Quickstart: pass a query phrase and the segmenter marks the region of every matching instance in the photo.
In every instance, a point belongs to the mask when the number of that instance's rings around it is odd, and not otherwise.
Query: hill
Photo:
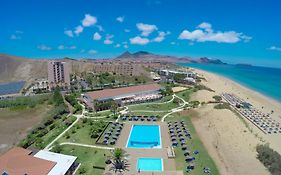
[[[47,78],[47,62],[50,60],[44,59],[31,59],[20,57],[3,54],[0,54],[0,83],[5,82],[18,81],[23,80],[29,82],[34,81],[32,80],[38,79]],[[92,70],[92,65],[95,63],[79,61],[74,59],[64,58],[66,59],[60,59],[58,60],[64,61],[70,63],[72,71],[72,72],[76,73],[80,73],[84,71],[87,71]]]
[[[141,51],[133,53],[127,51],[115,58],[115,60],[124,61],[145,61],[160,62],[179,63],[191,63],[210,64],[226,64],[221,61],[222,60],[216,59],[210,59],[206,57],[198,58],[200,59],[195,59],[188,57],[179,57],[164,55],[159,55],[144,51]]]

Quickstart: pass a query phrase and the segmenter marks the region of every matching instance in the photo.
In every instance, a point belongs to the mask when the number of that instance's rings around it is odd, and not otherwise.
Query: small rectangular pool
[[[127,143],[127,148],[161,148],[161,141],[160,126],[158,125],[132,125],[131,130]]]
[[[137,171],[152,171],[150,172],[157,171],[163,171],[163,160],[160,158],[139,158],[137,164]]]

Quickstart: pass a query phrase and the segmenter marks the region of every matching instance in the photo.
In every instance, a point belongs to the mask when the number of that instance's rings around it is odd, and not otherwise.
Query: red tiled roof
[[[89,96],[94,100],[98,99],[107,98],[113,97],[125,94],[129,94],[138,93],[144,91],[151,91],[158,90],[162,87],[160,85],[156,84],[145,84],[147,85],[142,85],[126,87],[123,88],[109,89],[102,90],[89,92],[86,94]]]
[[[55,165],[56,163],[54,162],[41,159],[34,157],[31,155],[32,151],[26,149],[15,147],[10,150],[0,157],[0,173],[6,172],[10,174],[11,175],[25,175],[23,174],[32,175],[47,175]]]

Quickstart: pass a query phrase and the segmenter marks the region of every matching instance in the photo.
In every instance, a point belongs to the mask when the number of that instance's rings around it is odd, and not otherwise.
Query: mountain
[[[174,63],[191,63],[210,64],[226,64],[221,61],[222,60],[216,59],[210,59],[206,57],[198,58],[200,59],[195,59],[188,57],[179,57],[163,55],[159,55],[144,51],[140,51],[135,53],[131,53],[127,51],[115,58],[115,60],[122,61],[143,61],[145,62],[150,61]]]
[[[226,64],[221,61],[222,60],[216,59],[210,59],[206,57],[201,57],[203,58],[199,58],[199,59],[195,61],[195,63],[208,64]]]

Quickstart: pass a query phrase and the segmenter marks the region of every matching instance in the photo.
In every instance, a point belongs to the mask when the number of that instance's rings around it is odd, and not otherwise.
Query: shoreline
[[[237,94],[234,92],[235,95],[241,96],[244,100],[252,102],[253,106],[263,111],[263,110],[267,110],[269,114],[272,111],[268,111],[269,108],[272,108],[272,110],[277,111],[272,115],[276,116],[276,112],[280,114],[278,121],[281,122],[281,112],[281,102],[275,99],[270,96],[266,95],[238,82],[225,76],[219,74],[196,68],[189,67],[193,70],[193,71],[200,75],[200,74],[204,76],[206,79],[208,81],[206,77],[205,76],[205,75],[213,77],[217,77],[223,81],[224,81],[227,83],[234,85],[235,87],[234,86],[235,91],[244,91]],[[264,103],[265,101],[269,102],[271,107],[261,109],[261,104],[255,105],[258,103]],[[210,88],[216,91],[221,91],[220,88],[216,88]],[[244,95],[252,96],[252,98],[247,97],[245,98],[242,96],[246,96]],[[203,81],[200,83],[205,84],[210,84],[207,82],[207,83]],[[267,103],[262,106],[269,106],[269,104]],[[232,93],[234,93],[233,92],[229,92]]]
[[[220,77],[224,79],[228,79],[226,80],[231,81],[236,84],[240,86],[241,86],[241,87],[253,92],[254,93],[258,94],[259,96],[263,96],[263,98],[265,98],[269,100],[274,102],[275,103],[279,103],[281,106],[281,100],[277,100],[279,99],[273,97],[273,96],[268,95],[261,92],[256,89],[253,88],[242,82],[240,82],[231,78],[227,76],[222,75],[218,73],[213,72],[198,68],[188,67],[191,69],[195,70],[195,72],[197,71],[206,73],[215,75],[216,76]],[[183,66],[183,67],[187,68],[184,66]],[[180,66],[182,66],[181,64]]]

